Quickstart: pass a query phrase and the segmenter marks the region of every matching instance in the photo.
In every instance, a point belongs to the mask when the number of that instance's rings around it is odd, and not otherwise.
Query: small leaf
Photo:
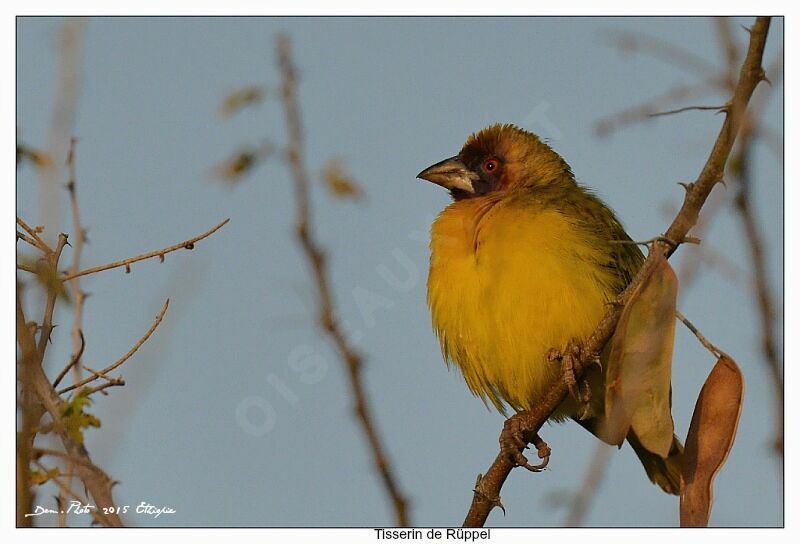
[[[733,360],[723,355],[717,362],[707,378],[698,397],[686,441],[682,474],[683,485],[680,500],[680,523],[682,527],[707,527],[713,500],[713,480],[723,465],[734,442],[743,400],[744,380],[739,368]]]
[[[50,166],[52,162],[48,155],[42,151],[29,147],[24,144],[21,144],[16,147],[16,163],[18,165],[27,160],[37,167],[41,168]]]
[[[226,96],[220,107],[220,111],[221,115],[228,117],[233,115],[245,107],[259,103],[265,98],[265,92],[261,87],[255,86],[248,86],[233,91]]]
[[[334,197],[341,198],[349,198],[353,200],[360,200],[363,196],[363,192],[361,188],[355,180],[347,174],[340,159],[331,159],[326,164],[322,171],[323,181],[330,192]]]
[[[84,411],[84,408],[91,404],[91,399],[86,396],[86,390],[82,389],[68,402],[63,406],[61,414],[61,423],[64,427],[71,438],[80,444],[84,444],[84,438],[82,429],[90,427],[100,428],[101,424],[100,420],[93,415]]]
[[[675,313],[678,285],[677,276],[663,257],[634,293],[623,311],[612,340],[607,369],[603,438],[614,444],[621,444],[632,428],[642,445],[648,450],[666,458],[672,445],[674,425],[671,414],[671,366],[675,327]]]
[[[31,471],[30,476],[30,480],[31,484],[36,485],[41,485],[53,478],[61,475],[60,469],[56,467],[46,471],[36,470]]]
[[[273,148],[268,143],[258,148],[252,148],[246,147],[241,149],[228,158],[212,168],[212,176],[216,178],[233,184],[241,180],[244,176],[250,172],[266,158],[273,153]]]
[[[49,293],[53,293],[67,303],[71,302],[65,283],[61,278],[59,274],[42,259],[21,259],[21,262],[27,269],[35,271],[35,275],[38,282]]]

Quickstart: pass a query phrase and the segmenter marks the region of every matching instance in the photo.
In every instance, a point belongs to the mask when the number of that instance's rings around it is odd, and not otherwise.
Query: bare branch
[[[83,504],[87,504],[88,501],[84,498],[79,496],[71,489],[69,485],[63,482],[56,476],[49,479],[54,482],[59,488],[61,495],[68,497]],[[107,521],[98,510],[98,508],[90,508],[89,510],[92,516],[99,525],[107,526]],[[35,463],[39,468],[41,470],[46,473],[48,472],[48,468],[41,463],[40,461],[36,460]]]
[[[55,423],[54,428],[60,439],[67,455],[79,460],[75,470],[99,508],[114,505],[111,490],[114,482],[98,467],[92,461],[83,445],[75,441],[63,425],[59,425],[65,404],[53,388],[42,367],[45,352],[36,345],[33,335],[27,324],[22,307],[20,290],[18,286],[16,306],[17,338],[22,356],[23,416],[23,427],[37,423],[46,410]],[[23,498],[27,495],[28,501],[31,497],[29,471],[30,456],[26,453],[30,451],[35,433],[29,432],[24,438],[18,449],[18,472],[23,476],[19,479],[21,484],[27,486],[22,492]],[[99,522],[106,526],[122,526],[121,521],[117,514],[99,514]],[[45,312],[46,319],[52,317],[51,294],[49,294]],[[60,249],[55,251],[51,267],[57,268]],[[33,394],[39,400],[35,405],[26,400]],[[63,234],[58,242],[60,246],[67,241]],[[42,337],[50,336],[43,326]],[[27,518],[22,515],[24,525]],[[33,416],[25,416],[30,411]],[[23,477],[28,472],[28,478]],[[25,410],[25,403],[29,408]],[[45,340],[43,346],[47,345]]]
[[[611,305],[598,326],[583,347],[582,355],[574,360],[574,370],[577,377],[582,376],[584,369],[602,350],[613,333],[624,305],[636,289],[649,275],[661,258],[670,256],[696,223],[701,209],[713,188],[721,179],[752,94],[756,87],[764,78],[762,63],[763,53],[770,24],[770,17],[758,17],[750,33],[750,42],[726,116],[711,152],[697,180],[687,188],[682,207],[666,232],[665,237],[676,242],[675,246],[661,241],[655,241],[647,259],[631,283],[619,297],[620,305]],[[499,500],[499,492],[515,464],[510,456],[501,451],[481,480],[481,492],[474,494],[471,506],[464,522],[465,527],[482,527],[491,510]],[[547,390],[537,406],[514,416],[527,436],[537,432],[568,394],[568,387],[564,380],[557,380]]]
[[[68,273],[75,274],[80,270],[80,262],[86,238],[86,232],[82,222],[77,198],[75,152],[76,139],[72,137],[67,160],[69,179],[67,185],[73,222],[72,262]],[[74,300],[72,330],[71,334],[74,354],[72,365],[75,370],[76,380],[80,375],[80,359],[85,343],[82,330],[83,310],[85,299],[85,293],[81,290],[79,280],[77,276],[70,280],[71,288]]]
[[[76,272],[70,272],[62,277],[62,281],[68,281],[83,276],[111,269],[122,267],[129,268],[131,264],[144,260],[156,257],[163,258],[164,255],[182,249],[194,249],[194,244],[199,241],[211,235],[228,223],[231,219],[226,219],[211,229],[195,237],[165,248],[147,253],[134,257],[90,268]]]
[[[39,360],[43,361],[48,342],[53,328],[52,321],[55,305],[58,295],[57,289],[52,288],[47,289],[47,297],[38,346]],[[55,277],[59,260],[63,249],[66,244],[68,239],[66,234],[62,233],[59,236],[56,248],[47,258],[48,264],[52,269],[53,277]]]
[[[60,173],[59,168],[67,154],[71,134],[73,130],[76,108],[79,94],[82,45],[86,24],[86,18],[67,18],[61,26],[57,51],[59,55],[56,65],[56,90],[50,115],[45,152],[51,161],[39,168],[39,191],[41,220],[49,225],[61,225],[61,206],[59,201]]]
[[[649,117],[656,117],[672,115],[677,114],[688,111],[715,111],[720,112],[725,110],[726,106],[688,106],[666,111],[657,112],[648,114]]]
[[[674,103],[691,98],[698,98],[717,88],[719,84],[718,77],[715,76],[699,84],[677,86],[664,93],[635,106],[627,108],[617,113],[599,120],[595,124],[595,132],[601,136],[607,136],[619,128],[650,120],[652,115]]]
[[[784,397],[783,360],[779,353],[774,329],[776,314],[769,286],[763,237],[759,230],[751,204],[750,152],[755,120],[753,116],[748,116],[741,130],[741,137],[735,159],[737,166],[734,176],[737,180],[739,189],[735,199],[735,205],[741,219],[753,268],[753,286],[760,319],[761,334],[761,345],[765,364],[773,385],[776,418],[775,427],[774,450],[783,457],[783,432],[784,422],[783,403]]]
[[[617,32],[612,35],[615,45],[622,50],[634,52],[641,51],[678,68],[704,76],[715,70],[714,66],[702,57],[687,49],[644,33],[624,32]]]
[[[18,215],[15,222],[20,226],[29,234],[33,241],[32,244],[46,254],[52,253],[53,251],[42,239],[39,235],[38,231],[28,225]]]
[[[146,342],[159,326],[169,306],[169,299],[167,299],[164,304],[161,310],[156,316],[154,322],[147,332],[143,335],[129,351],[119,359],[102,370],[93,374],[93,375],[58,391],[58,396],[85,385],[113,371],[124,363]]]
[[[282,77],[281,93],[289,139],[286,159],[293,176],[296,208],[296,231],[299,241],[315,279],[319,309],[318,314],[319,324],[334,344],[346,369],[355,403],[355,410],[372,452],[374,464],[380,475],[394,508],[396,525],[405,527],[410,525],[407,513],[407,500],[402,494],[388,461],[369,407],[366,392],[362,384],[360,372],[363,362],[362,358],[349,343],[335,317],[335,312],[324,254],[312,234],[312,217],[308,192],[310,184],[303,159],[303,137],[299,108],[296,97],[296,71],[291,58],[289,39],[285,36],[279,36],[277,46],[278,61]]]
[[[580,487],[577,491],[572,502],[572,505],[563,525],[565,527],[580,527],[583,523],[590,504],[592,499],[598,491],[604,475],[611,459],[612,448],[601,441],[597,441],[594,451],[591,456],[591,462],[588,468],[583,481]]]
[[[683,315],[680,311],[676,311],[676,318],[682,322],[696,337],[701,344],[717,358],[724,356],[729,357],[726,353],[717,347],[708,340],[691,321]]]
[[[85,339],[83,335],[82,331],[79,330],[79,339],[80,343],[77,351],[71,358],[69,362],[59,373],[53,382],[53,387],[57,387],[69,371],[71,369],[77,364],[81,357],[84,351],[85,347]]]

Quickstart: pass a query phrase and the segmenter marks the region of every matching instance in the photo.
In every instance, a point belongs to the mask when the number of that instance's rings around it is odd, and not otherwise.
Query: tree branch
[[[711,152],[697,180],[688,186],[682,207],[666,232],[665,237],[673,242],[657,241],[653,243],[647,259],[637,275],[619,298],[620,304],[611,306],[598,326],[583,347],[583,355],[574,359],[575,374],[580,377],[585,367],[603,348],[612,335],[620,316],[624,305],[638,286],[646,279],[660,258],[671,256],[697,222],[701,208],[715,185],[722,180],[724,170],[743,119],[749,101],[757,85],[765,79],[762,63],[763,53],[770,24],[770,17],[758,17],[750,32],[750,42],[726,116]],[[511,458],[501,452],[496,458],[487,472],[479,481],[471,505],[464,522],[465,527],[482,527],[492,509],[499,503],[499,494],[503,484],[515,465]],[[531,410],[517,413],[522,429],[529,434],[536,433],[568,394],[567,384],[562,380],[557,380],[548,389],[537,406]]]
[[[363,362],[362,358],[349,343],[336,319],[324,253],[313,236],[312,217],[308,192],[310,184],[303,160],[303,137],[299,108],[296,97],[296,71],[291,58],[289,39],[285,36],[280,36],[277,45],[278,61],[282,78],[281,93],[289,140],[286,160],[293,176],[296,208],[296,233],[315,280],[317,291],[319,324],[334,344],[345,367],[355,403],[355,411],[372,452],[374,463],[393,505],[396,525],[405,527],[410,525],[407,510],[407,501],[400,491],[399,486],[390,466],[372,416],[360,372]]]
[[[104,377],[127,361],[146,342],[159,326],[169,306],[169,299],[166,300],[160,312],[156,316],[154,322],[148,330],[126,354],[110,365],[88,377],[58,391],[58,396],[85,385],[101,377]],[[109,378],[110,382],[116,381]]]
[[[144,260],[156,257],[163,259],[164,255],[182,249],[194,250],[194,244],[199,241],[211,235],[228,223],[231,219],[226,219],[211,229],[195,237],[165,248],[147,253],[134,257],[90,268],[76,272],[70,272],[61,277],[61,281],[68,281],[83,276],[115,268],[123,267],[129,268],[131,264]]]

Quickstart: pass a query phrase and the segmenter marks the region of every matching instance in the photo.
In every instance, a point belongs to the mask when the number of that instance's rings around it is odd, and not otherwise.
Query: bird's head
[[[437,163],[420,172],[417,177],[437,184],[449,190],[455,200],[485,195],[492,192],[505,191],[562,183],[574,183],[574,178],[569,166],[560,156],[534,134],[509,124],[495,124],[471,135],[457,155]]]

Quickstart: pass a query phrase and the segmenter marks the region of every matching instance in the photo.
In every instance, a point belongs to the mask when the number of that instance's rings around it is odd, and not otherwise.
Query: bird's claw
[[[581,380],[581,392],[579,402],[581,406],[581,409],[578,415],[578,420],[583,421],[589,418],[592,414],[590,402],[591,400],[591,390],[589,382],[586,380]]]
[[[500,439],[501,452],[509,458],[517,466],[523,467],[532,472],[540,472],[545,469],[549,461],[550,449],[547,445],[538,435],[534,435],[532,441],[537,448],[537,453],[542,462],[536,465],[531,465],[526,457],[522,453],[528,446],[529,441],[525,437],[525,430],[517,414],[506,420]]]
[[[577,341],[573,340],[567,345],[566,355],[552,350],[548,353],[548,358],[553,357],[551,360],[559,360],[561,364],[563,379],[567,387],[572,398],[579,402],[581,401],[581,395],[578,389],[578,382],[575,373],[574,361],[577,359],[579,360],[582,352],[580,345]]]

